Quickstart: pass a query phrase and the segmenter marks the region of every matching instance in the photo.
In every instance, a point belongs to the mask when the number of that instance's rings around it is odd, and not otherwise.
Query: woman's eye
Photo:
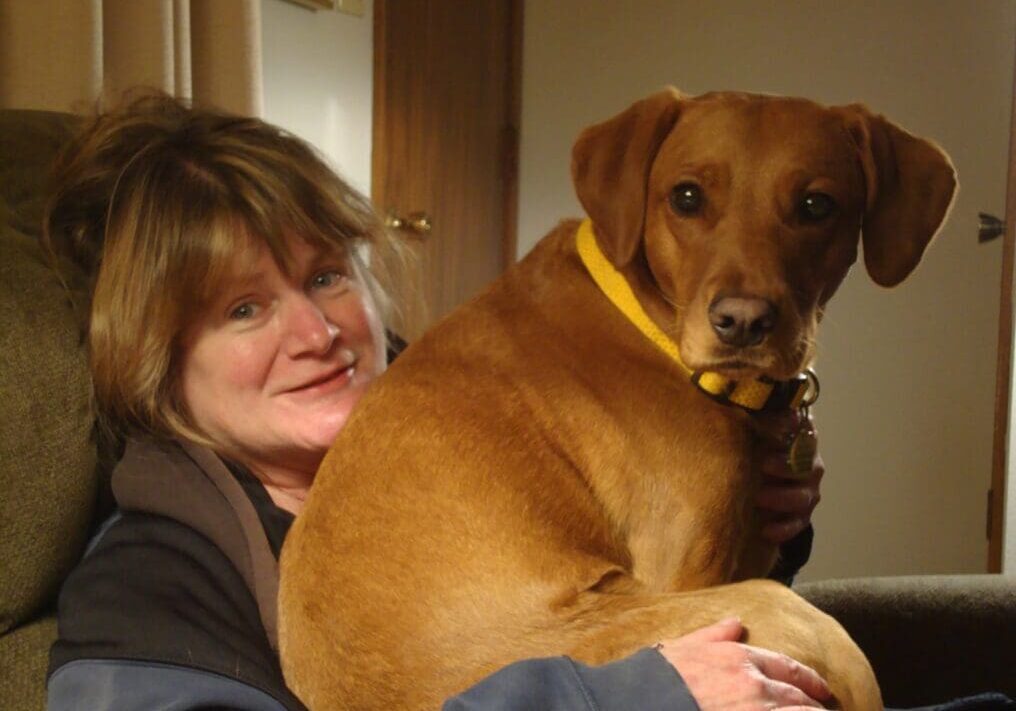
[[[688,216],[693,216],[698,214],[702,211],[704,202],[704,196],[701,187],[694,183],[687,182],[679,184],[672,189],[669,198],[670,204],[673,210],[681,215]]]
[[[836,208],[836,204],[833,198],[826,194],[817,192],[806,194],[799,205],[799,213],[803,221],[813,223],[823,221],[832,215]]]
[[[336,269],[332,269],[321,272],[315,275],[311,281],[312,288],[327,288],[342,284],[346,278],[342,272]]]
[[[229,318],[233,320],[244,320],[252,318],[256,313],[257,308],[255,304],[247,302],[236,306],[229,314]]]

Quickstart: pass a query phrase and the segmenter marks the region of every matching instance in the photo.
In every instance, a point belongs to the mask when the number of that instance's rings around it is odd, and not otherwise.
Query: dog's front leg
[[[669,592],[699,589],[731,582],[742,563],[752,535],[754,491],[750,466],[747,432],[724,417],[716,417],[707,429],[667,451],[666,456],[653,460],[651,451],[631,451],[630,458],[642,457],[645,464],[640,474],[627,477],[638,485],[621,500],[625,507],[617,507],[618,517],[626,517],[627,544],[632,556],[632,575],[650,591]],[[609,509],[613,501],[609,491],[603,491],[601,498]],[[757,577],[764,577],[773,563],[771,557]]]
[[[633,575],[650,590],[661,592],[676,592],[701,589],[730,582],[738,559],[739,547],[734,542],[740,539],[739,524],[730,515],[716,515],[702,516],[697,512],[689,511],[682,515],[675,516],[663,532],[657,530],[651,533],[637,533],[628,541],[633,554]]]

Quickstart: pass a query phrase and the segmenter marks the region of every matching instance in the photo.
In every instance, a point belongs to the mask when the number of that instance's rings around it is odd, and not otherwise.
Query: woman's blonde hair
[[[162,95],[137,98],[119,109],[96,117],[62,154],[54,170],[57,181],[44,222],[44,237],[52,250],[67,255],[93,277],[88,336],[95,399],[102,419],[118,431],[135,427],[160,435],[205,439],[192,425],[177,395],[176,379],[181,335],[189,322],[235,270],[238,258],[254,255],[251,244],[264,244],[285,271],[290,263],[285,235],[292,233],[324,249],[340,249],[354,261],[365,248],[370,254],[371,269],[359,268],[384,314],[397,280],[400,248],[388,235],[367,201],[339,178],[305,142],[260,120],[193,108]]]

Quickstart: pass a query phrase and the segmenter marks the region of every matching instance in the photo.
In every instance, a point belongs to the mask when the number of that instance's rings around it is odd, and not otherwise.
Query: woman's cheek
[[[259,386],[265,384],[271,371],[275,356],[278,352],[277,339],[273,339],[269,333],[258,333],[234,340],[227,348],[223,349],[222,357],[230,364],[227,377],[236,385]]]

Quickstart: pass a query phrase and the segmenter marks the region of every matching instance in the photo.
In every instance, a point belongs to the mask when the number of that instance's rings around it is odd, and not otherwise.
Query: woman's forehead
[[[322,259],[336,259],[347,260],[349,251],[341,242],[332,242],[320,237],[310,238],[299,236],[291,231],[273,239],[252,236],[248,233],[244,237],[237,241],[231,254],[226,255],[228,263],[227,273],[230,281],[254,281],[264,276],[265,271],[273,267],[288,275]]]

